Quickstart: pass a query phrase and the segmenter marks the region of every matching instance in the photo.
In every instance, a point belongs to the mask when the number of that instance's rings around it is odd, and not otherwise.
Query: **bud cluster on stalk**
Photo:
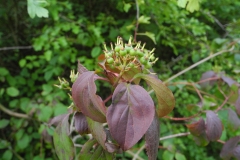
[[[153,66],[152,65],[159,59],[154,57],[154,53],[155,48],[150,51],[145,49],[144,48],[146,44],[141,45],[140,41],[135,44],[132,41],[132,37],[130,37],[128,43],[124,43],[121,37],[118,37],[114,47],[112,43],[111,44],[111,48],[112,49],[108,50],[106,44],[104,44],[104,53],[106,58],[106,62],[110,65],[110,67],[119,69],[120,70],[128,71],[132,68],[141,68],[144,74],[145,73],[150,73],[149,69]]]

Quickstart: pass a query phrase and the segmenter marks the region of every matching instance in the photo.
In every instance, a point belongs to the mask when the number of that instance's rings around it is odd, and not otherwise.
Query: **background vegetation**
[[[57,159],[51,137],[55,128],[48,127],[47,123],[50,118],[67,112],[67,108],[71,103],[66,92],[55,87],[54,84],[58,84],[58,77],[69,77],[71,68],[76,70],[78,60],[89,70],[99,69],[96,62],[97,57],[102,53],[102,43],[114,42],[117,36],[121,36],[126,40],[136,32],[136,25],[138,25],[137,36],[138,41],[147,42],[147,47],[156,48],[155,56],[159,57],[159,61],[154,65],[154,70],[163,81],[191,65],[212,54],[227,48],[231,43],[236,43],[234,52],[223,54],[204,63],[176,78],[168,86],[173,91],[177,105],[169,117],[188,117],[194,115],[197,111],[197,104],[202,101],[193,87],[187,84],[199,81],[204,72],[212,70],[218,73],[223,72],[232,77],[235,81],[240,82],[240,61],[239,44],[240,2],[229,0],[201,1],[200,11],[193,11],[181,7],[178,0],[142,0],[132,1],[128,0],[116,1],[112,0],[106,1],[101,0],[79,1],[75,0],[65,1],[52,0],[39,5],[47,9],[42,8],[35,14],[27,9],[29,5],[35,5],[35,11],[39,10],[32,0],[9,0],[0,3],[0,137],[0,159],[22,159],[45,160]],[[180,160],[185,159],[208,160],[219,159],[219,155],[222,145],[218,142],[212,142],[203,148],[195,144],[192,136],[185,136],[161,141],[159,148],[159,158],[166,160],[175,159]],[[204,100],[202,106],[206,109],[214,109],[223,103],[224,98],[216,85],[210,88],[200,89]],[[185,121],[175,121],[168,118],[161,118],[161,137],[175,134],[188,132]],[[226,141],[232,137],[240,134],[239,127],[235,128],[227,127],[223,132],[221,140]],[[119,156],[123,159],[133,159],[132,153],[137,153],[144,143],[140,141],[131,151]],[[221,121],[227,118],[226,109],[219,113]],[[78,145],[86,142],[86,136],[78,139]],[[141,150],[139,157],[146,159],[146,154]],[[232,103],[224,104],[235,110]],[[198,4],[198,0],[193,1]]]

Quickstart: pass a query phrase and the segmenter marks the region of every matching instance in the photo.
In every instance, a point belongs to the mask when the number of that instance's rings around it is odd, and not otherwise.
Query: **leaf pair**
[[[223,128],[222,124],[220,120],[216,114],[212,111],[210,111],[210,110],[206,112],[206,124],[205,122],[202,118],[198,121],[194,123],[190,124],[187,125],[187,126],[190,131],[194,136],[194,138],[197,144],[203,146],[207,145],[209,142],[210,141],[214,141],[218,140],[221,136]]]

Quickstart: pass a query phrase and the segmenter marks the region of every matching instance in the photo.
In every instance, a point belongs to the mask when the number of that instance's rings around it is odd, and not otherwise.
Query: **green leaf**
[[[179,7],[185,8],[186,6],[186,10],[190,11],[191,12],[198,11],[200,7],[200,0],[178,0],[178,3],[177,3]]]
[[[89,129],[91,132],[93,136],[104,149],[106,149],[105,145],[106,139],[106,134],[103,128],[103,124],[95,121],[87,117],[87,120]]]
[[[172,111],[175,105],[175,100],[173,95],[170,89],[166,86],[158,79],[150,75],[148,75],[140,73],[140,74],[135,75],[134,78],[141,78],[143,79],[151,86],[155,93],[158,100],[158,108],[157,113],[158,111],[158,116],[162,117],[166,115]]]
[[[179,7],[185,8],[188,1],[189,0],[178,0],[178,2],[177,3]]]
[[[69,115],[68,113],[58,125],[56,128],[53,136],[53,140],[56,152],[57,155],[60,160],[67,160],[65,159],[72,160],[74,157],[74,145],[69,135],[69,125],[68,118],[69,120]]]
[[[140,16],[138,20],[139,25],[140,24],[142,23],[145,24],[149,24],[151,22],[148,20],[152,19],[150,17],[146,17],[143,15],[144,16]]]
[[[14,97],[15,97],[19,95],[19,90],[17,88],[13,87],[8,87],[6,91],[9,96]]]
[[[3,149],[8,147],[10,143],[8,141],[0,139],[0,149]]]
[[[10,73],[9,72],[6,68],[4,68],[0,67],[0,74],[1,76],[5,76]]]
[[[171,152],[167,150],[166,149],[163,153],[163,160],[173,160],[174,158],[174,154]]]
[[[199,2],[199,0],[187,0],[189,1],[187,5],[186,9],[191,12],[198,11],[200,7]]]
[[[40,113],[38,117],[40,121],[42,121],[47,122],[50,118],[53,112],[53,109],[52,108],[48,106],[44,106],[43,109],[42,107]]]
[[[20,149],[26,149],[24,148],[28,147],[29,144],[31,140],[29,135],[25,134],[21,137],[23,138],[20,138],[17,142],[17,144]]]
[[[101,145],[98,145],[96,140],[95,139],[91,139],[89,140],[84,144],[80,153],[79,154],[77,159],[79,160],[83,160],[87,159],[92,160],[110,160],[114,159],[113,154],[109,153],[105,150],[103,149]]]
[[[9,120],[5,119],[1,119],[0,122],[0,129],[4,128],[9,124]]]
[[[236,54],[235,53],[234,58],[236,61],[240,61],[240,54]]]
[[[124,11],[127,13],[131,7],[131,4],[129,3],[124,3]]]
[[[98,46],[97,46],[93,48],[91,52],[91,56],[94,58],[96,58],[101,52],[101,48]]]
[[[50,61],[52,56],[52,52],[53,51],[49,50],[45,52],[44,51],[44,56],[47,61]]]
[[[175,155],[175,159],[178,160],[186,160],[186,157],[182,154],[177,152]]]
[[[24,67],[26,64],[26,59],[21,59],[19,62],[20,67]]]
[[[4,160],[11,160],[13,155],[13,153],[9,150],[7,150],[3,153],[2,158]]]
[[[45,0],[28,0],[28,13],[32,19],[33,18],[35,17],[35,16],[48,18],[48,14],[49,14],[47,9],[43,8],[42,6],[47,4],[47,1]]]
[[[147,32],[143,33],[137,33],[137,35],[144,35],[150,38],[154,43],[155,45],[156,43],[155,34],[150,32]]]

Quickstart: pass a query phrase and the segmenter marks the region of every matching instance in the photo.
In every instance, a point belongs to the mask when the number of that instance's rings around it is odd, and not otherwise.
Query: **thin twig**
[[[168,139],[177,137],[186,136],[192,134],[189,132],[185,132],[187,133],[180,133],[176,134],[163,137],[159,139],[160,141]],[[134,156],[132,160],[138,160],[136,159],[140,156],[137,155],[139,155],[141,151],[145,149],[145,148],[144,144],[134,155]]]
[[[184,121],[189,120],[193,118],[198,116],[200,113],[200,112],[196,114],[189,117],[172,117],[166,116],[162,117],[165,118],[176,121]]]
[[[0,51],[5,50],[13,50],[26,49],[31,49],[34,47],[30,46],[16,46],[12,47],[6,47],[0,48]]]
[[[225,144],[225,141],[223,141],[219,139],[219,140],[216,141],[220,143],[222,144]]]
[[[79,144],[74,144],[75,148],[76,147],[82,148],[84,146]]]
[[[126,153],[131,154],[129,155],[135,156],[135,153],[131,152],[133,151],[127,150]],[[139,159],[137,160],[145,160],[137,155],[137,159],[135,160]]]
[[[17,113],[10,110],[6,108],[1,104],[0,105],[0,110],[1,110],[9,115],[20,118],[29,119],[31,118],[26,114]]]
[[[201,94],[194,84],[193,82],[192,85],[197,93],[201,101],[202,102],[203,102],[203,98]]]
[[[163,137],[158,140],[160,141],[168,139],[177,137],[186,136],[192,134],[190,132],[186,132],[184,133],[180,133],[176,134]]]
[[[107,101],[108,102],[112,97],[112,94],[108,96],[103,102],[105,105]]]
[[[192,65],[178,73],[174,75],[168,79],[164,81],[164,83],[168,82],[174,79],[188,71],[205,62],[213,58],[226,52],[229,52],[233,50],[234,48],[234,44],[230,49],[226,50],[221,50],[223,51],[218,52],[207,57]]]
[[[229,96],[225,98],[224,102],[215,110],[215,114],[216,113],[223,108],[223,107],[227,102],[231,96],[232,96],[234,92],[231,92]]]

